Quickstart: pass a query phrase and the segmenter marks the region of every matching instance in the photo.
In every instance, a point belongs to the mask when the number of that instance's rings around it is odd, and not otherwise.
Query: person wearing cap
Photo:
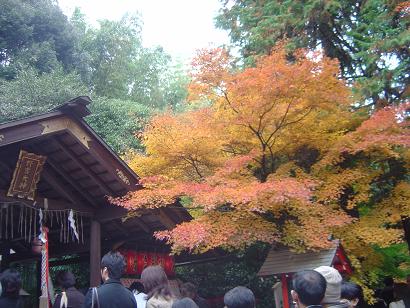
[[[322,275],[325,279],[327,284],[326,288],[325,295],[322,301],[322,306],[326,308],[349,308],[349,302],[341,299],[342,277],[338,271],[335,268],[327,266],[322,266],[315,269],[314,270]]]

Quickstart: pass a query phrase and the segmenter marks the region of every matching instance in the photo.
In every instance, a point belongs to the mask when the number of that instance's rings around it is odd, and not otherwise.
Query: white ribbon
[[[72,229],[77,240],[78,241],[79,241],[79,237],[75,223],[74,215],[73,214],[73,210],[71,209],[69,213],[68,220],[70,222],[70,226]]]
[[[40,207],[39,214],[39,224],[40,230],[39,239],[44,245],[47,242],[46,237],[43,231],[43,213],[41,208]]]

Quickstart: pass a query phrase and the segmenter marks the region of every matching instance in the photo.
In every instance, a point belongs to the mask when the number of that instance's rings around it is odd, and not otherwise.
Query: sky
[[[81,11],[86,15],[89,23],[97,25],[97,20],[102,19],[119,20],[126,12],[133,13],[138,12],[142,15],[143,23],[143,43],[145,47],[162,46],[174,59],[189,60],[195,53],[195,49],[213,46],[218,46],[229,43],[228,32],[214,28],[214,17],[216,16],[221,5],[219,0],[117,0],[113,1],[105,0],[59,0],[59,5],[66,15],[71,16],[75,7],[80,7]]]

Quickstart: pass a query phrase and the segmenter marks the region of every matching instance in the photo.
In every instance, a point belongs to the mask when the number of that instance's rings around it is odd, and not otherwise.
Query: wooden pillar
[[[92,219],[90,229],[90,287],[94,287],[100,285],[101,279],[100,267],[101,257],[101,230],[100,223]]]
[[[281,276],[282,292],[283,302],[283,306],[284,308],[288,308],[290,307],[289,302],[289,298],[288,283],[287,279],[286,274],[282,274]]]

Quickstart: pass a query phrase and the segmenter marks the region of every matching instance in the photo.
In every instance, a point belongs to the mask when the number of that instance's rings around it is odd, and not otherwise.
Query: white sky
[[[102,0],[59,0],[59,5],[66,15],[70,16],[75,7],[79,7],[87,17],[89,22],[93,24],[97,24],[97,20],[102,19],[118,20],[127,12],[133,13],[138,12],[142,15],[143,23],[143,42],[144,46],[148,47],[160,45],[175,58],[186,60],[190,59],[194,54],[196,49],[211,46],[218,46],[229,43],[228,32],[219,30],[214,27],[214,18],[217,14],[220,5],[219,0],[118,0],[114,1]]]

